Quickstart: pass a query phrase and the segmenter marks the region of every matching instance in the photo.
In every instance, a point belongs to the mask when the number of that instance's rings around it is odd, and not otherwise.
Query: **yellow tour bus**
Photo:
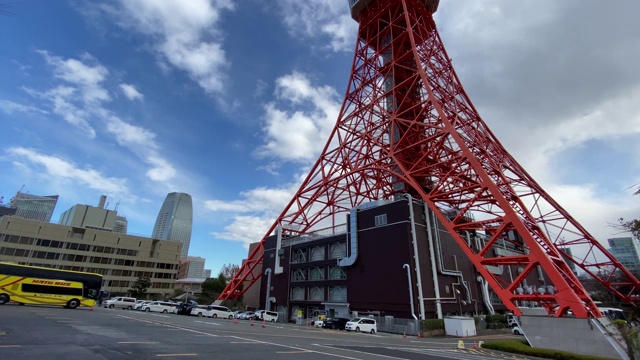
[[[70,271],[0,262],[0,305],[5,304],[10,301],[21,304],[46,305],[58,305],[73,309],[79,306],[86,306],[91,307],[95,305],[102,283],[102,275],[93,273]]]

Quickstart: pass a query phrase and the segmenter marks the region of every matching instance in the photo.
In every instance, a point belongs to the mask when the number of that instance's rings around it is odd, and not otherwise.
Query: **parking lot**
[[[71,310],[55,307],[20,306],[9,304],[0,307],[0,357],[19,359],[147,359],[170,358],[233,359],[363,359],[492,359],[503,357],[485,350],[472,350],[473,343],[466,340],[467,348],[458,350],[458,339],[450,338],[429,339],[407,338],[400,335],[382,334],[365,334],[278,323],[243,321],[105,308]]]

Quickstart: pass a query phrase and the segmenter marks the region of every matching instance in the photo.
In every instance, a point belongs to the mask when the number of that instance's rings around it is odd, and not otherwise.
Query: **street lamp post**
[[[457,295],[459,307],[460,316],[464,315],[463,314],[462,311],[462,307],[461,294],[459,290],[457,289],[455,289],[455,291]]]

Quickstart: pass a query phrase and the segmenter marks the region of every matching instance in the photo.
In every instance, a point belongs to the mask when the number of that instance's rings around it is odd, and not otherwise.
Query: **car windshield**
[[[362,319],[360,318],[355,318],[351,320],[349,321],[351,322],[358,322]]]

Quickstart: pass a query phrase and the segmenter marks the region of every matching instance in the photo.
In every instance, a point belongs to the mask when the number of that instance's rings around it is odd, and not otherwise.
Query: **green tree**
[[[151,279],[148,277],[139,277],[133,285],[132,289],[128,290],[128,292],[132,297],[139,298],[145,297],[148,288],[150,287],[151,283]]]
[[[200,303],[212,303],[222,292],[227,285],[227,281],[223,273],[220,273],[217,278],[208,278],[201,284],[202,293],[198,301]]]

